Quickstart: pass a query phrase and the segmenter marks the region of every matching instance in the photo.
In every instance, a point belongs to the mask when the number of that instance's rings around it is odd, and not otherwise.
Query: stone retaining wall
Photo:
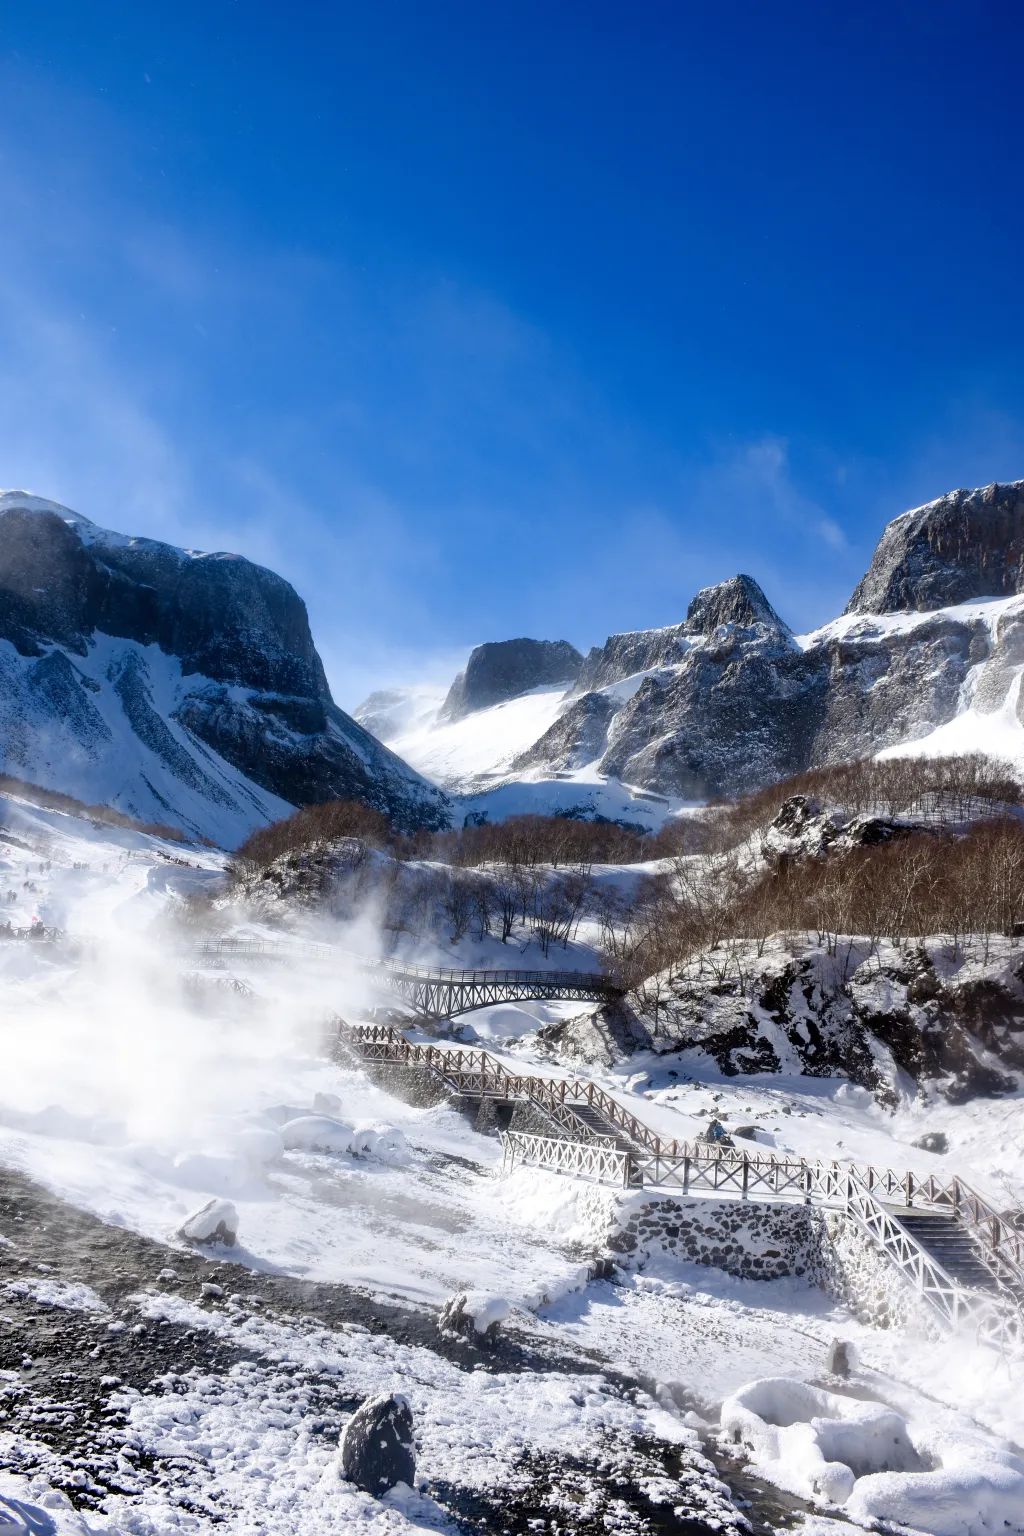
[[[609,1237],[608,1246],[625,1263],[642,1268],[661,1251],[687,1261],[711,1265],[743,1278],[768,1279],[808,1273],[814,1261],[814,1235],[806,1206],[797,1205],[771,1205],[749,1202],[636,1195],[623,1198],[618,1214],[618,1229]]]
[[[860,1321],[879,1327],[903,1326],[912,1316],[927,1326],[931,1326],[931,1314],[912,1285],[883,1254],[852,1219],[839,1211],[813,1210],[808,1213],[815,1233],[813,1262],[808,1271],[808,1279],[847,1306]],[[935,1333],[940,1331],[936,1320]]]
[[[639,1192],[619,1197],[605,1243],[620,1266],[643,1268],[662,1255],[716,1267],[740,1278],[766,1280],[790,1276],[803,1277],[851,1309],[860,1320],[881,1327],[898,1325],[925,1311],[913,1287],[847,1215],[799,1204],[777,1204],[653,1195]]]

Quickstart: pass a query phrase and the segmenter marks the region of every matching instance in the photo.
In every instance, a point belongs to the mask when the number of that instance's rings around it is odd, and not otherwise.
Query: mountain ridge
[[[310,632],[305,605],[285,578],[240,556],[223,552],[210,554],[108,531],[55,502],[16,491],[0,494],[0,770],[230,845],[256,826],[313,800],[354,797],[375,805],[401,826],[444,825],[448,815],[446,798],[335,705]]]
[[[1024,670],[1024,480],[947,493],[892,520],[883,531],[869,565],[843,614],[809,634],[795,635],[752,577],[741,574],[700,590],[678,624],[614,634],[588,652],[574,682],[548,710],[539,733],[510,755],[506,743],[490,770],[459,776],[456,752],[449,752],[443,781],[456,792],[496,790],[551,781],[554,802],[569,810],[586,800],[581,786],[615,783],[674,803],[743,793],[805,769],[879,752],[988,750],[1015,758],[1024,770],[1021,681]],[[429,758],[429,731],[421,731],[408,756]]]

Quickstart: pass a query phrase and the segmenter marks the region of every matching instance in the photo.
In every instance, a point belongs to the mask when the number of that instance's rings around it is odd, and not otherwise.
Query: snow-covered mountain
[[[106,531],[56,503],[14,491],[0,494],[0,771],[233,847],[253,827],[288,814],[295,805],[339,797],[363,798],[406,826],[445,824],[446,798],[334,704],[311,636],[305,606],[285,579],[234,554],[206,554]]]
[[[754,578],[743,574],[697,593],[681,623],[614,636],[589,652],[568,688],[529,689],[486,707],[462,709],[456,722],[422,712],[414,726],[381,722],[381,736],[436,782],[485,798],[472,806],[491,812],[579,807],[651,821],[681,802],[741,793],[817,765],[885,752],[941,753],[984,750],[1024,764],[1021,681],[1024,670],[1024,481],[958,491],[896,518],[886,529],[844,615],[810,634],[796,635],[775,611]]]

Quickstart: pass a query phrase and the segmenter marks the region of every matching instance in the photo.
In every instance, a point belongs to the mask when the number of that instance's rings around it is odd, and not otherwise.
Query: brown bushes
[[[989,936],[996,933],[1011,934],[1024,920],[1024,824],[1014,816],[974,824],[962,834],[921,832],[880,846],[855,848],[822,859],[790,862],[750,887],[736,907],[736,934],[761,941],[772,932],[792,929],[813,931],[831,949],[841,934],[855,934],[876,942],[883,937],[896,941],[943,934],[960,951],[967,944],[981,943],[987,953]]]
[[[332,801],[300,809],[289,817],[253,832],[237,849],[228,871],[237,879],[264,870],[280,856],[317,850],[345,838],[357,838],[367,845],[379,848],[397,848],[401,840],[383,814],[358,801]]]
[[[945,758],[896,758],[880,761],[865,759],[810,770],[767,787],[733,803],[717,807],[719,836],[724,845],[734,846],[755,831],[768,826],[788,798],[799,794],[820,802],[824,808],[845,813],[928,820],[939,824],[956,825],[1000,815],[1022,803],[1022,789],[1010,764],[977,753]]]
[[[0,792],[16,796],[44,809],[54,810],[108,825],[120,827],[179,843],[187,841],[185,834],[179,829],[165,824],[144,822],[108,806],[85,803],[67,794],[30,783],[5,774],[0,774]]]

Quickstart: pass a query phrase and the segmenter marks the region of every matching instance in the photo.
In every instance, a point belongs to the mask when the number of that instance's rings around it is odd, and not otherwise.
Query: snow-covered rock
[[[352,1127],[337,1119],[324,1115],[303,1115],[284,1124],[281,1133],[284,1146],[287,1150],[297,1150],[332,1153],[347,1153],[354,1150]]]
[[[214,1198],[189,1217],[179,1230],[178,1235],[187,1241],[199,1244],[220,1243],[230,1247],[236,1243],[239,1225],[237,1209],[230,1201]]]
[[[412,1411],[406,1396],[394,1393],[382,1393],[365,1400],[346,1425],[339,1447],[340,1476],[378,1498],[399,1484],[414,1485],[416,1464]]]
[[[467,1291],[449,1298],[439,1314],[438,1329],[442,1335],[465,1338],[493,1349],[497,1341],[501,1325],[512,1311],[511,1304],[505,1297],[491,1293]]]
[[[877,1520],[937,1536],[987,1536],[994,1531],[1020,1532],[1024,1527],[1024,1463],[1016,1454],[973,1438],[926,1431],[915,1441],[904,1415],[882,1403],[828,1392],[803,1381],[772,1377],[751,1383],[724,1400],[721,1412],[722,1439],[745,1448],[756,1470],[775,1485],[820,1504],[838,1506],[857,1522],[872,1526]]]
[[[765,942],[737,941],[732,951],[699,954],[662,980],[656,1016],[646,1020],[656,1049],[711,1060],[726,1076],[762,1072],[844,1077],[872,1091],[883,1103],[896,1100],[900,1073],[958,1103],[980,1094],[1002,1094],[1014,1090],[1014,1073],[1024,1070],[1024,970],[1019,946],[1011,939],[993,938],[982,952],[951,954],[949,944],[938,938],[923,944],[880,942],[876,947],[855,936],[840,937],[832,947],[815,944],[813,936],[780,934]]]
[[[853,1492],[858,1475],[875,1472],[919,1470],[924,1463],[908,1437],[906,1423],[899,1414],[881,1404],[828,1392],[802,1381],[772,1377],[749,1384],[723,1402],[720,1421],[724,1439],[747,1447],[757,1468],[779,1486],[802,1497],[833,1504],[844,1504]]]

